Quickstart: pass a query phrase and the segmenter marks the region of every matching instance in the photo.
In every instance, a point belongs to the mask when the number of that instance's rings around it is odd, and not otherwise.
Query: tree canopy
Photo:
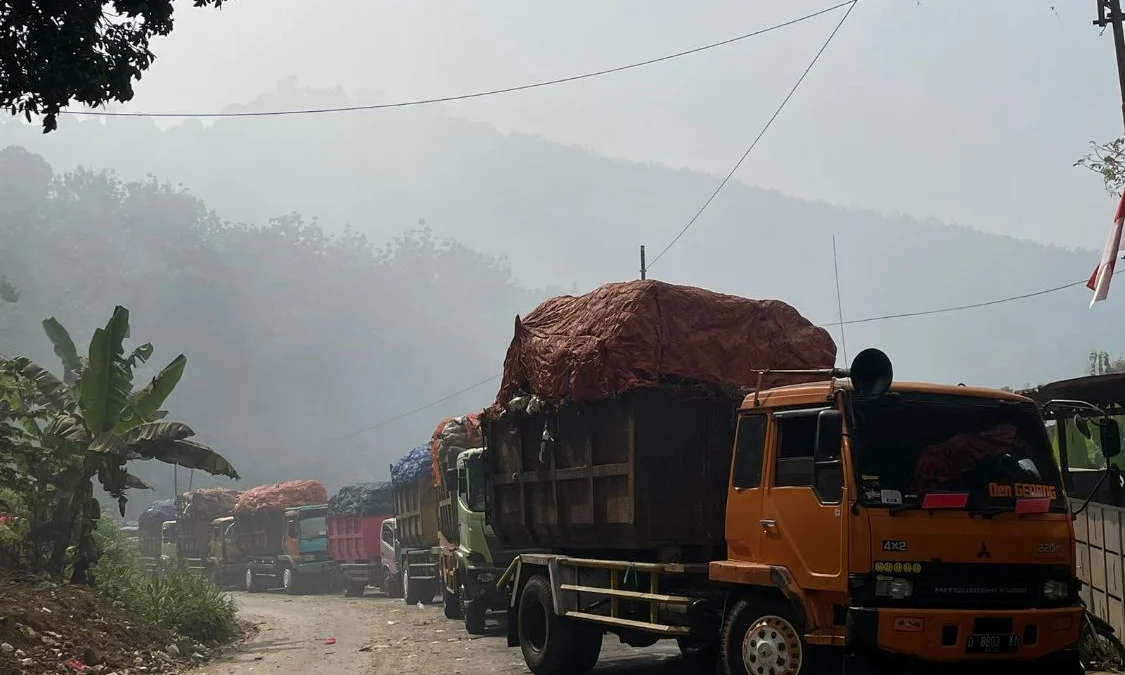
[[[0,3],[0,104],[13,115],[24,114],[29,122],[36,115],[42,115],[43,133],[57,129],[57,115],[73,101],[96,107],[111,101],[126,102],[134,96],[133,85],[151,65],[155,56],[149,48],[151,38],[170,34],[173,28],[173,0],[22,0]],[[220,7],[225,0],[192,0],[196,7]]]

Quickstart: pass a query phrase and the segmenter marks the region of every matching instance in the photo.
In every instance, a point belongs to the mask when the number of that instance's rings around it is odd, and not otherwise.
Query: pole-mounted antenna
[[[833,258],[838,311],[840,334],[841,332],[841,344],[845,363],[848,363],[844,320],[843,315],[838,266],[835,235],[833,235],[832,240]]]
[[[640,276],[641,280],[645,280],[647,272],[646,261],[645,246],[641,244],[640,249]]]

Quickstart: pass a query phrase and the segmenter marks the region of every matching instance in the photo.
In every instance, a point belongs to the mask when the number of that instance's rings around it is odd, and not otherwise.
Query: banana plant
[[[238,473],[226,458],[207,446],[191,440],[195,432],[186,424],[165,420],[167,413],[161,408],[182,377],[187,360],[182,354],[176,357],[143,387],[134,390],[134,369],[152,357],[153,345],[146,343],[126,354],[125,341],[130,337],[129,310],[118,306],[105,326],[94,331],[85,357],[80,356],[68,332],[53,316],[42,323],[64,368],[62,379],[28,358],[15,360],[21,375],[33,381],[52,417],[42,432],[42,447],[56,454],[65,468],[55,479],[60,504],[50,528],[56,535],[51,567],[61,568],[69,542],[77,538],[79,560],[74,573],[82,582],[93,555],[92,527],[99,514],[93,494],[93,480],[95,476],[104,490],[116,500],[124,516],[128,490],[150,487],[126,469],[131,461],[155,460],[238,479]]]

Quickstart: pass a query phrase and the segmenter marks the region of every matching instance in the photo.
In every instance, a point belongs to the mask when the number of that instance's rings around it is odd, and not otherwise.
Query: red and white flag
[[[1113,225],[1098,265],[1089,279],[1087,284],[1088,288],[1094,291],[1094,296],[1091,302],[1091,308],[1097,302],[1106,299],[1113,274],[1118,254],[1125,246],[1123,239],[1123,224],[1125,224],[1125,193],[1124,193],[1117,209]]]

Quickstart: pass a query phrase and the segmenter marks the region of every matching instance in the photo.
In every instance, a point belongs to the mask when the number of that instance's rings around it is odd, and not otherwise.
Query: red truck
[[[394,543],[394,533],[392,488],[389,482],[356,484],[343,487],[329,502],[327,525],[329,555],[339,563],[340,582],[346,597],[361,597],[369,586],[379,587],[387,597],[399,597],[398,580],[390,561],[383,561],[381,553],[381,543],[384,539]]]

